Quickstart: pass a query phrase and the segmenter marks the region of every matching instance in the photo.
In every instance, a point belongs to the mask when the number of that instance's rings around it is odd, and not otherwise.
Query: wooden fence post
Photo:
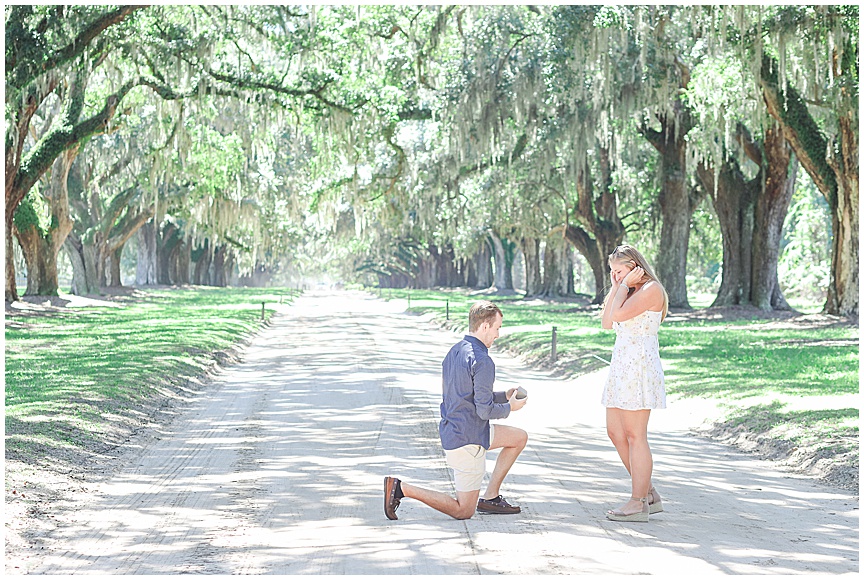
[[[553,325],[552,330],[552,336],[551,355],[551,359],[554,364],[557,360],[557,327]]]

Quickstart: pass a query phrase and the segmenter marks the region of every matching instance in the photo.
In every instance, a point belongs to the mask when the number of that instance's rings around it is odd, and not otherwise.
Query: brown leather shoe
[[[516,514],[521,512],[521,507],[511,505],[500,495],[492,499],[479,499],[477,509],[479,512],[498,514]]]
[[[396,487],[399,480],[393,477],[387,476],[384,481],[384,512],[387,518],[391,520],[397,520],[396,511],[400,504],[400,499],[395,497]]]

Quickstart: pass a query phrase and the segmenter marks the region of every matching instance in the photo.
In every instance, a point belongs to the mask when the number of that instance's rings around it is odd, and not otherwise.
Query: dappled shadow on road
[[[642,526],[611,523],[602,515],[629,495],[626,474],[599,423],[567,419],[566,409],[585,399],[561,395],[574,385],[555,386],[555,398],[544,398],[543,376],[524,372],[539,417],[525,425],[532,439],[501,491],[525,507],[518,517],[481,515],[459,522],[406,499],[395,523],[383,518],[382,477],[394,474],[424,487],[452,493],[451,475],[444,465],[437,430],[441,362],[455,336],[425,327],[414,319],[376,310],[375,301],[317,309],[302,303],[277,320],[247,353],[243,363],[224,372],[209,394],[160,435],[161,440],[129,455],[133,460],[88,503],[79,505],[77,522],[57,532],[39,573],[108,572],[117,574],[216,573],[249,574],[516,574],[662,573],[672,560],[678,570],[731,573],[848,572],[857,570],[857,522],[849,498],[764,468],[763,464],[679,432],[653,436],[656,482],[668,509]],[[513,369],[501,372],[502,381],[523,379]]]

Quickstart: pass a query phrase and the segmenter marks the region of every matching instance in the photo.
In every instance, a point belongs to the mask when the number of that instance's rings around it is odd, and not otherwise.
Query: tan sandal
[[[650,509],[648,505],[647,498],[643,497],[644,498],[632,498],[630,499],[642,502],[642,510],[638,512],[627,514],[618,510],[610,510],[606,515],[609,520],[624,522],[649,522],[649,517]]]
[[[652,500],[648,502],[649,509],[649,513],[652,514],[663,512],[663,507],[660,495],[653,486],[649,489],[648,493]]]

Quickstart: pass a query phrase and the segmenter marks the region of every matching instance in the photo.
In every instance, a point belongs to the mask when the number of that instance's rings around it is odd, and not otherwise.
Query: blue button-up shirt
[[[440,408],[442,417],[439,426],[439,432],[443,448],[447,450],[456,449],[465,445],[480,445],[487,450],[491,446],[489,420],[508,417],[511,409],[504,392],[492,392],[495,376],[495,366],[488,354],[488,349],[478,338],[467,335],[461,341],[452,347],[442,363],[442,377],[443,399]]]

